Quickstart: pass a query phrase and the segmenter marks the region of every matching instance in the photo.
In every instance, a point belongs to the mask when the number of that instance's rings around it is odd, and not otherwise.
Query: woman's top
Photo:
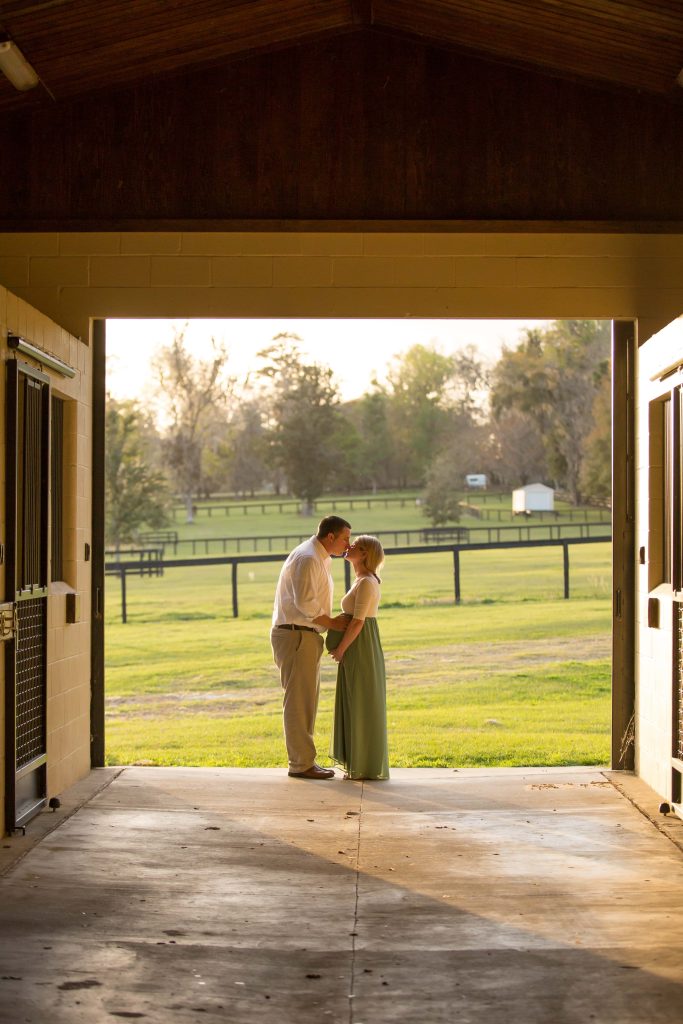
[[[361,576],[356,579],[349,590],[342,599],[341,603],[342,611],[357,619],[362,619],[376,617],[380,599],[380,584],[374,576]]]

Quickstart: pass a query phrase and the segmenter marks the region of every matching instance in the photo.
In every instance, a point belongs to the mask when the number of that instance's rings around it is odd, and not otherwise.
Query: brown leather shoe
[[[288,773],[289,777],[320,780],[333,778],[335,774],[333,769],[326,769],[316,764],[315,764],[303,772],[295,772],[289,771]]]

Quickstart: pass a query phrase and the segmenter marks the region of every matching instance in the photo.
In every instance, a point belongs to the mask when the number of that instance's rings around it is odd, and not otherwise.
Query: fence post
[[[350,590],[351,584],[351,580],[350,563],[344,558],[344,581],[346,593]]]
[[[460,547],[453,547],[453,566],[454,578],[455,600],[455,604],[458,605],[461,603],[461,592],[460,569]]]
[[[122,622],[124,625],[127,621],[127,612],[126,589],[126,570],[122,567],[120,571],[121,581],[121,604]]]
[[[232,594],[233,618],[238,618],[238,598],[237,575],[237,561],[231,562],[232,568]]]
[[[562,544],[563,550],[563,564],[564,586],[564,598],[569,599],[569,547],[566,541]]]

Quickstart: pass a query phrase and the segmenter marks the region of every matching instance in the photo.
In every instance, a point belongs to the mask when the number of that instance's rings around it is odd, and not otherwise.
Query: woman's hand
[[[364,623],[364,619],[358,619],[354,617],[350,621],[343,635],[343,638],[336,648],[330,652],[331,657],[340,664],[346,651],[351,645],[362,630]]]
[[[352,618],[350,614],[343,612],[331,619],[331,624],[330,628],[341,631],[346,630]]]

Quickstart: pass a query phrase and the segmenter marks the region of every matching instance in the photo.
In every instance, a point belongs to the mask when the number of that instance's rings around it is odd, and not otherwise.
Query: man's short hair
[[[323,518],[319,523],[316,536],[320,541],[331,533],[336,537],[341,533],[343,529],[347,528],[351,529],[351,524],[342,518],[336,515],[331,515]]]

